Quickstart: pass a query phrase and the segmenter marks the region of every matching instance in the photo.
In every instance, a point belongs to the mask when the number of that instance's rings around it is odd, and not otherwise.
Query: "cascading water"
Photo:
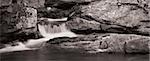
[[[51,23],[51,21],[47,24],[38,24],[38,26],[39,30],[43,37],[44,36],[46,38],[53,39],[51,38],[62,37],[74,37],[78,36],[69,30],[67,28],[65,24],[60,22],[54,22],[52,21]]]
[[[59,25],[53,25],[49,24],[51,25],[46,25],[44,26],[46,33],[54,34],[55,33],[66,32],[67,31],[66,28],[65,24]]]
[[[44,42],[45,44],[45,42],[50,40],[51,39],[59,37],[76,37],[77,35],[67,29],[66,25],[63,23],[60,22],[65,20],[67,19],[54,19],[54,20],[53,22],[51,18],[50,21],[48,19],[46,23],[48,24],[38,24],[38,27],[39,31],[44,38],[36,39],[30,39],[26,41],[28,42],[24,43],[20,42],[16,43],[19,45],[15,46],[11,46],[9,45],[5,47],[7,48],[4,48],[0,49],[0,53],[8,52],[17,51],[28,50],[32,50],[37,49],[43,45]]]

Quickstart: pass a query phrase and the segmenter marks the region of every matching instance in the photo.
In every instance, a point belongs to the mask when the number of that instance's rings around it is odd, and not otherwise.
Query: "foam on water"
[[[4,48],[0,49],[0,53],[10,52],[17,51],[27,50],[31,50],[31,48],[27,48],[23,43],[20,42],[19,41],[17,46],[11,46],[9,45]]]

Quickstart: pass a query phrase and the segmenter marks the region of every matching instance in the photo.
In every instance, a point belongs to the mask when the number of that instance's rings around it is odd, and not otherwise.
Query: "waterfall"
[[[50,33],[51,34],[64,32],[68,31],[66,28],[65,24],[57,25],[53,25],[50,24],[42,26],[44,27],[46,33]],[[40,24],[39,26],[41,27]]]
[[[46,21],[46,23],[43,24],[38,24],[38,28],[43,37],[44,36],[45,38],[49,38],[52,39],[52,38],[56,38],[56,37],[76,37],[78,35],[75,34],[69,30],[67,29],[66,24],[64,23],[65,18],[63,18],[62,20],[59,19],[61,21],[52,21],[52,20],[48,20],[48,22]],[[55,20],[56,20],[56,19]],[[63,21],[62,20],[63,20]],[[44,22],[44,21],[43,21]]]
[[[50,21],[49,19],[47,23],[49,24],[38,24],[38,27],[39,31],[44,38],[36,39],[31,39],[27,40],[27,42],[26,43],[18,42],[16,43],[19,45],[13,46],[9,45],[4,48],[0,49],[0,53],[8,52],[17,51],[29,50],[33,50],[37,49],[42,46],[45,42],[50,40],[51,39],[59,37],[77,37],[77,35],[72,32],[71,31],[67,29],[66,25],[63,23],[59,22],[59,20],[62,21],[63,20],[64,22],[64,19],[60,20],[62,19],[53,19],[57,21],[52,21],[52,19],[50,19]]]

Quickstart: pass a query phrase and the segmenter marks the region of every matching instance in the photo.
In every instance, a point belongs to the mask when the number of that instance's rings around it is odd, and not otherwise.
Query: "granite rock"
[[[149,43],[150,41],[150,37],[137,35],[129,34],[91,34],[89,35],[85,35],[79,36],[75,38],[58,38],[51,40],[48,42],[49,44],[54,46],[58,48],[65,49],[67,49],[69,52],[69,49],[74,49],[83,51],[87,53],[99,53],[104,52],[111,53],[109,52],[114,53],[149,53],[150,49]]]
[[[33,8],[29,7],[25,7],[19,4],[14,4],[12,5],[11,5],[7,7],[0,9],[1,12],[0,13],[1,16],[0,17],[1,21],[0,19],[0,30],[1,28],[0,35],[0,41],[4,41],[5,38],[5,40],[8,39],[19,38],[19,36],[13,36],[16,35],[20,35],[20,37],[23,36],[27,35],[26,36],[30,34],[37,33],[37,10]],[[12,38],[7,38],[9,37],[14,37]]]
[[[109,33],[118,33],[133,34],[137,34],[149,36],[150,34],[150,24],[149,20],[150,20],[149,12],[149,8],[147,7],[149,0],[144,0],[148,3],[141,2],[143,3],[140,3],[134,0],[131,2],[128,0],[103,0],[101,1],[94,2],[88,5],[81,6],[80,10],[80,14],[78,11],[77,13],[73,15],[71,19],[69,19],[68,24],[67,22],[69,28],[72,29],[80,30],[82,25],[83,25],[82,22],[80,23],[82,24],[76,23],[72,24],[72,22],[80,21],[85,21],[84,23],[87,22],[91,22],[91,21],[99,23],[99,28],[97,27],[93,27],[92,29],[98,28],[99,32],[103,31]],[[90,26],[89,26],[85,24],[84,27],[85,28],[91,29]],[[147,5],[145,6],[141,5],[143,4]],[[97,26],[97,24],[94,25]]]

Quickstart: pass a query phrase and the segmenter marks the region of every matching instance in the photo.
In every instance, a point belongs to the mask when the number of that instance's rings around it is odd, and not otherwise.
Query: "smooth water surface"
[[[0,61],[149,61],[149,54],[108,54],[104,53],[94,54],[78,53],[69,52],[63,51],[57,51],[52,49],[44,48],[44,49],[29,51],[12,52],[7,53],[3,53],[0,55],[1,59],[0,57],[1,60]]]

